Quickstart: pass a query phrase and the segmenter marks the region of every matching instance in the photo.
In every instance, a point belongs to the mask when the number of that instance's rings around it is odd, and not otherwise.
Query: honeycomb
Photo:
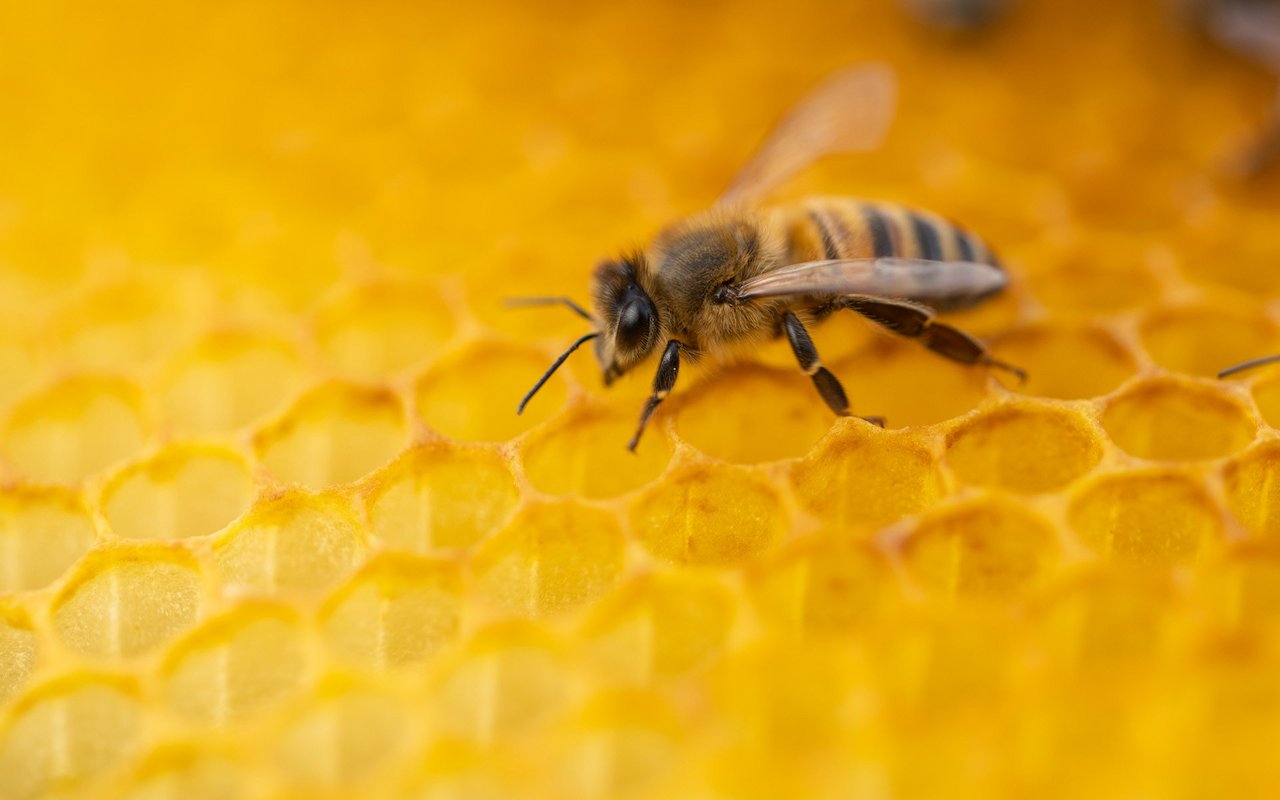
[[[1280,369],[1216,381],[1219,368],[1280,349],[1280,178],[1239,179],[1227,167],[1265,124],[1272,82],[1186,27],[1164,1],[1026,0],[969,36],[930,30],[890,3],[822,1],[616,4],[226,2],[213,5],[52,0],[0,7],[0,797],[219,798],[311,797],[544,798],[1204,797],[1265,795],[1280,777],[1273,744],[1280,725]],[[589,355],[575,357],[518,418],[515,402],[584,323],[559,309],[507,311],[504,296],[585,293],[591,265],[709,203],[788,104],[833,68],[870,59],[888,61],[900,75],[900,112],[880,152],[825,160],[784,190],[781,200],[828,192],[912,203],[961,220],[996,244],[1013,275],[1010,293],[954,320],[1031,373],[1026,383],[949,363],[852,318],[831,318],[814,337],[860,413],[885,415],[887,429],[831,416],[782,343],[741,364],[687,371],[633,456],[624,449],[651,379],[639,373],[605,391]]]

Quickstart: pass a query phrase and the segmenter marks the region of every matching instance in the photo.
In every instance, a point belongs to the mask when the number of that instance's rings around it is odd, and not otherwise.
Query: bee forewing
[[[893,116],[896,94],[896,81],[892,69],[884,63],[870,63],[844,69],[831,76],[805,96],[787,113],[717,201],[717,205],[748,203],[757,200],[817,159],[827,154],[861,152],[875,149],[883,140]]]
[[[952,262],[891,258],[874,259],[829,260],[800,263],[767,273],[742,284],[737,294],[739,300],[780,296],[861,294],[922,300],[953,298],[958,295],[987,295],[1005,287],[1006,277],[1002,270],[992,265],[974,262]]]

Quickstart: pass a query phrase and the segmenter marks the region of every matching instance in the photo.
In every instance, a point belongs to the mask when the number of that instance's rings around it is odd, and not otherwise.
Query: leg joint
[[[821,366],[816,348],[803,324],[793,312],[786,312],[782,317],[783,326],[794,354],[801,368],[806,374],[813,375]]]

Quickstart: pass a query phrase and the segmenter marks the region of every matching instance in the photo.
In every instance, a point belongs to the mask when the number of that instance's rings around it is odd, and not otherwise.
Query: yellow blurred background
[[[817,1],[612,4],[340,2],[50,2],[0,6],[0,796],[553,798],[1147,797],[1259,796],[1280,778],[1273,743],[1280,731],[1280,444],[1280,372],[1217,382],[1219,368],[1279,349],[1280,177],[1236,177],[1230,165],[1266,125],[1275,81],[1210,42],[1164,1],[1025,0],[969,36],[932,29],[891,3]],[[685,376],[633,457],[624,449],[649,383],[642,373],[605,392],[590,356],[581,355],[517,418],[516,401],[584,324],[562,310],[503,310],[503,296],[585,293],[590,267],[712,200],[786,107],[833,68],[883,59],[900,77],[899,114],[880,152],[826,160],[787,188],[781,199],[828,192],[912,203],[960,220],[995,244],[1014,277],[1009,294],[955,320],[1032,374],[1023,387],[947,362],[849,319],[832,319],[815,337],[859,413],[887,416],[886,431],[831,417],[783,345],[746,364]]]

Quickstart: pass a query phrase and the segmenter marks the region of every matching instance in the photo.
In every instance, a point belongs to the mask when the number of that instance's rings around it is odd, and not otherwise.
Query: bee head
[[[644,264],[643,255],[633,255],[617,260],[605,261],[597,267],[593,280],[593,292],[596,308],[601,324],[602,336],[596,340],[595,351],[607,385],[642,360],[653,350],[659,339],[659,315],[653,300],[640,284],[639,276]]]

